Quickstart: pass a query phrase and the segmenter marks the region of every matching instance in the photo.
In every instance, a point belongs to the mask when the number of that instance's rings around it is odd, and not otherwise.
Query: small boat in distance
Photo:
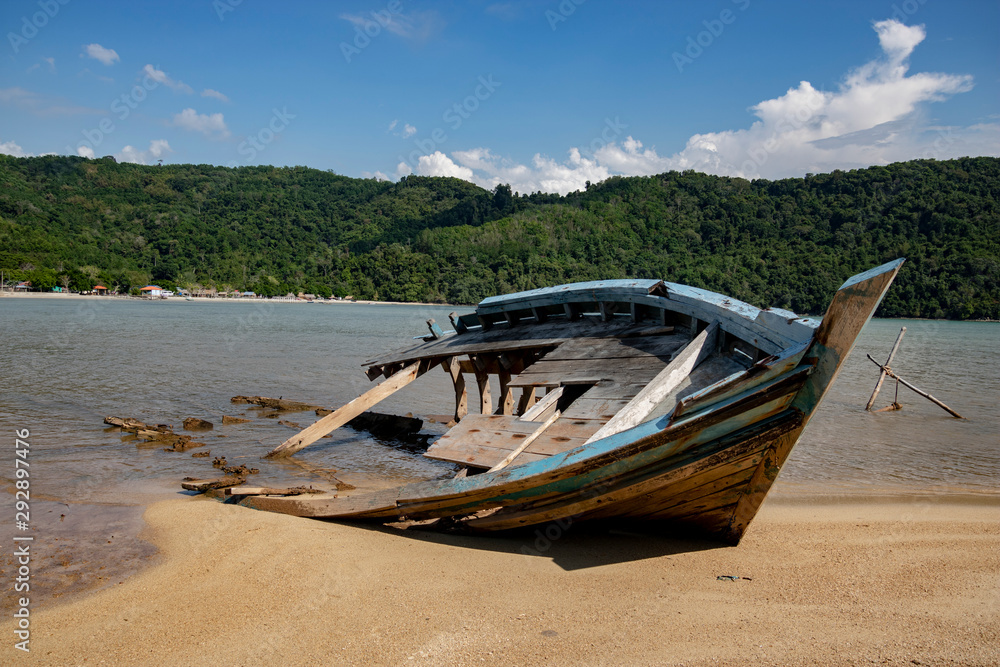
[[[454,380],[454,426],[429,446],[426,456],[462,466],[456,478],[418,482],[387,490],[288,497],[260,495],[253,489],[229,489],[242,505],[307,517],[388,522],[442,519],[472,531],[497,531],[547,523],[606,519],[648,521],[694,529],[738,544],[800,435],[904,262],[901,258],[848,279],[834,296],[822,320],[808,319],[777,308],[763,309],[702,289],[655,280],[614,280],[572,284],[488,298],[467,315],[450,315],[454,331],[445,333],[430,319],[430,333],[417,344],[367,361],[369,379],[385,376],[385,381],[276,447],[267,457],[292,455],[437,366]],[[479,396],[470,412],[466,375],[474,378]],[[490,377],[499,383],[499,397],[491,398]]]

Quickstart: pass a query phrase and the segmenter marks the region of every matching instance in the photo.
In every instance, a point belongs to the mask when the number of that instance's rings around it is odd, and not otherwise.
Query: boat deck
[[[569,339],[510,379],[506,386],[527,391],[545,387],[549,392],[536,406],[529,406],[521,416],[498,414],[470,414],[430,446],[425,456],[478,469],[492,469],[521,447],[528,437],[534,440],[517,455],[518,465],[561,453],[585,444],[648,385],[691,340],[687,333],[676,333],[660,328],[663,333],[645,336]],[[663,405],[674,406],[679,395],[692,393],[744,368],[726,357],[714,355],[663,401]]]

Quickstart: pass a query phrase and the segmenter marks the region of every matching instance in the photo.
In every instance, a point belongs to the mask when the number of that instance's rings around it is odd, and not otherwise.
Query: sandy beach
[[[995,498],[976,501],[908,499],[805,500],[779,497],[769,500],[739,547],[616,531],[573,531],[554,540],[531,533],[506,538],[461,536],[314,521],[255,511],[201,497],[162,501],[147,508],[145,537],[161,550],[150,567],[114,586],[32,611],[30,655],[14,650],[12,624],[5,620],[5,661],[53,665],[98,664],[161,665],[464,664],[652,664],[665,665],[820,664],[997,664],[1000,659],[1000,507]]]

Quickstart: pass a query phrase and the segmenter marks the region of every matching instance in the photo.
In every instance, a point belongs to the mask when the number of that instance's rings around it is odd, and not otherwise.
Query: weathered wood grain
[[[427,370],[428,363],[417,362],[402,370],[365,393],[290,438],[267,454],[265,458],[276,458],[290,455],[311,444],[325,435],[342,426],[390,395],[394,393],[414,380]]]

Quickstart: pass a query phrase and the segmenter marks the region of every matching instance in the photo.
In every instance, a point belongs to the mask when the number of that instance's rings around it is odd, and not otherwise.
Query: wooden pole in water
[[[887,359],[881,370],[878,381],[870,398],[866,406],[866,411],[871,411],[872,407],[879,392],[888,373],[886,369],[890,367],[892,361],[900,345],[902,339],[906,331],[906,327],[902,327]]]
[[[883,373],[896,380],[900,383],[936,404],[955,417],[961,419],[965,419],[961,415],[950,408],[942,402],[931,395],[923,391],[894,374],[887,366],[881,366]],[[866,356],[877,365],[881,365],[869,354]]]

